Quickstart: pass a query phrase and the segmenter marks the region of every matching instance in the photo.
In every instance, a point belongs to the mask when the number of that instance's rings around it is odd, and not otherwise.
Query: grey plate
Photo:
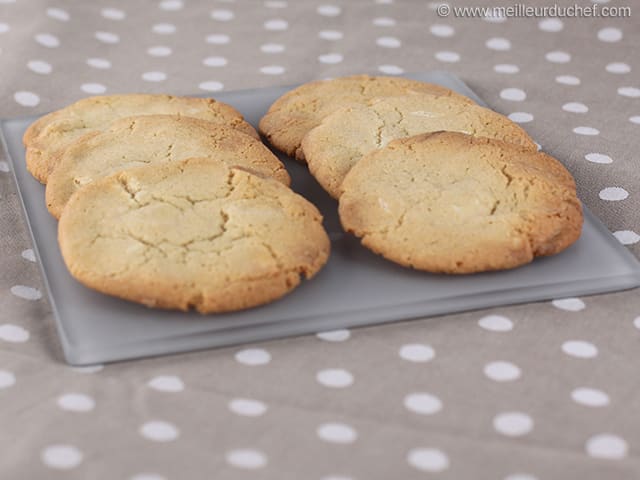
[[[325,194],[303,166],[289,159],[283,159],[292,176],[294,188],[316,204],[325,216],[325,225],[332,238],[332,255],[327,265],[313,281],[303,283],[298,289],[283,299],[266,306],[231,314],[202,316],[198,314],[152,310],[94,292],[82,286],[69,275],[61,257],[56,240],[56,222],[47,212],[44,200],[44,187],[31,177],[25,168],[21,135],[33,119],[17,119],[2,122],[4,138],[31,231],[67,361],[72,364],[81,365],[187,351],[309,333],[338,328],[369,325],[494,306],[621,290],[640,285],[640,264],[589,211],[585,211],[585,224],[580,241],[556,257],[538,259],[528,266],[509,271],[462,276],[431,275],[399,267],[372,254],[359,245],[359,241],[342,233],[336,211],[336,203]],[[271,103],[288,89],[288,87],[220,93],[217,98],[237,107],[254,126]],[[467,86],[454,76],[439,72],[412,74],[413,78],[442,84],[483,103]]]

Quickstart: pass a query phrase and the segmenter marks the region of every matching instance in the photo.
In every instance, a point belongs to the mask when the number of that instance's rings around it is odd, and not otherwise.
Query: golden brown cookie
[[[75,191],[97,179],[125,169],[150,164],[159,164],[171,161],[178,161],[193,157],[208,157],[217,159],[227,164],[247,167],[264,176],[270,176],[288,185],[291,179],[283,165],[271,151],[258,140],[230,127],[188,117],[164,115],[146,115],[117,120],[106,131],[89,133],[71,143],[61,154],[59,164],[50,176],[46,190],[47,207],[53,216],[59,217],[65,204]]]
[[[556,254],[574,243],[580,235],[583,218],[573,178],[558,161],[546,154],[492,139],[481,138],[453,132],[438,132],[392,141],[385,147],[367,154],[348,173],[342,185],[343,192],[339,201],[339,213],[344,229],[360,237],[363,245],[386,258],[402,265],[426,271],[459,274],[512,268],[531,262],[535,257]]]
[[[288,92],[273,103],[264,117],[260,121],[259,130],[268,140],[272,146],[301,161],[305,159],[301,143],[304,136],[327,116],[337,109],[348,105],[365,103],[375,97],[404,95],[413,92],[420,92],[455,98],[464,103],[474,103],[473,101],[444,87],[424,82],[397,77],[357,75],[339,78],[306,83]]]
[[[341,184],[348,171],[368,152],[383,147],[392,140],[437,131],[455,131],[499,140],[524,146],[535,152],[536,144],[522,128],[501,114],[475,104],[462,103],[456,99],[424,93],[373,99],[366,104],[343,107],[323,119],[321,124],[310,131],[303,140],[302,146],[310,171],[328,193],[335,198],[339,197]]]
[[[301,277],[312,278],[328,260],[330,241],[322,226],[322,217],[314,206],[281,183],[211,159],[189,159],[185,161],[146,166],[121,172],[98,180],[75,193],[64,210],[59,223],[59,243],[64,260],[72,275],[83,284],[98,291],[153,307],[186,310],[193,308],[202,313],[223,312],[249,308],[276,300],[292,290],[301,282]]]
[[[230,106],[210,98],[181,97],[166,95],[140,94],[125,94],[91,97],[80,100],[62,109],[43,116],[29,127],[22,138],[26,149],[26,159],[27,167],[31,174],[42,183],[46,183],[49,175],[55,167],[60,153],[70,142],[89,132],[104,129],[117,119],[137,115],[165,114],[186,116],[226,125],[258,138],[258,134],[252,126],[245,121],[240,113]]]

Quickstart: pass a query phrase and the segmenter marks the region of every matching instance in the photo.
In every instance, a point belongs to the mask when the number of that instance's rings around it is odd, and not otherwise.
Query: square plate
[[[203,316],[196,313],[154,310],[101,294],[84,287],[70,276],[62,260],[57,242],[57,222],[47,212],[44,199],[44,187],[26,172],[21,136],[34,118],[2,121],[5,152],[11,162],[50,300],[67,361],[74,366],[159,355],[310,333],[338,328],[370,325],[495,306],[622,290],[640,285],[640,264],[586,208],[582,237],[569,249],[553,257],[537,259],[529,265],[508,271],[459,276],[434,275],[403,268],[374,255],[361,246],[358,240],[343,233],[338,220],[336,202],[323,192],[304,166],[288,158],[282,158],[293,179],[293,188],[314,203],[325,216],[325,225],[332,239],[332,253],[328,264],[312,281],[306,282],[285,298],[268,305],[235,313]],[[254,126],[274,100],[292,87],[281,87],[221,93],[215,97],[236,107]],[[442,71],[407,75],[412,78],[444,85],[485,104],[458,78]]]

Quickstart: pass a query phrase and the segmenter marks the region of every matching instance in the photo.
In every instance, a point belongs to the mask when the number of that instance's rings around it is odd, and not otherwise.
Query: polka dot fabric
[[[640,432],[632,420],[640,416],[635,383],[640,356],[640,297],[637,291],[543,302],[355,330],[339,329],[304,337],[142,361],[74,368],[64,365],[38,265],[22,215],[7,159],[0,157],[0,403],[3,414],[0,467],[3,478],[116,478],[130,480],[196,480],[207,474],[230,479],[308,479],[335,480],[413,478],[518,480],[636,478]],[[4,117],[39,115],[89,95],[135,91],[186,94],[287,84],[360,72],[391,75],[443,68],[465,79],[492,107],[524,126],[546,151],[558,157],[576,177],[580,198],[635,255],[640,257],[640,198],[637,153],[640,149],[640,87],[636,47],[640,42],[638,23],[617,18],[535,19],[437,17],[437,3],[401,0],[327,1],[266,0],[197,2],[188,0],[64,2],[1,0],[0,5],[0,103]]]

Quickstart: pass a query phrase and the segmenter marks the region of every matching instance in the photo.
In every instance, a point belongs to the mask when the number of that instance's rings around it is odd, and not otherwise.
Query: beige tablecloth
[[[162,358],[77,369],[64,364],[40,275],[7,161],[0,161],[0,478],[9,480],[70,479],[178,480],[215,479],[376,480],[421,478],[527,480],[640,478],[640,296],[638,291],[510,307]],[[187,94],[285,84],[358,72],[394,74],[443,68],[460,76],[497,111],[510,114],[575,174],[581,199],[636,256],[640,254],[640,2],[617,0],[599,6],[632,6],[632,18],[519,18],[496,19],[437,17],[436,4],[417,0],[220,1],[166,0],[160,2],[0,0],[0,116],[5,118],[43,113],[90,94],[138,91]]]

